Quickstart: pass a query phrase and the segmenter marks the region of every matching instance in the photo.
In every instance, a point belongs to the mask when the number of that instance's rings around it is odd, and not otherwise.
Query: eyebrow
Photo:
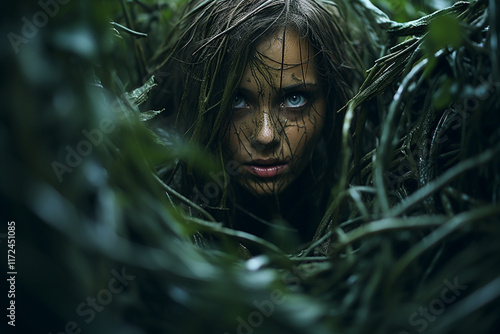
[[[289,93],[295,91],[299,89],[312,90],[316,90],[320,88],[320,84],[311,82],[309,83],[305,82],[307,83],[299,83],[279,88],[278,91],[280,95]],[[249,96],[253,95],[253,91],[247,88],[243,87],[238,87],[237,91],[238,91],[248,96]]]
[[[309,83],[305,82],[307,83],[299,83],[291,85],[285,87],[281,87],[280,90],[281,92],[286,94],[287,93],[292,92],[298,89],[315,90],[319,88],[320,86],[319,84],[315,83]]]

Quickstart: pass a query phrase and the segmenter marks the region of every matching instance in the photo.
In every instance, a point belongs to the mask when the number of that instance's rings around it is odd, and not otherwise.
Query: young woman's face
[[[293,182],[309,162],[315,145],[324,123],[326,99],[313,63],[314,51],[308,41],[302,38],[294,31],[287,30],[285,36],[282,30],[259,43],[256,50],[256,59],[247,65],[241,81],[233,104],[232,117],[229,129],[225,136],[226,150],[226,158],[238,162],[241,172],[237,178],[239,183],[256,196],[278,195]]]

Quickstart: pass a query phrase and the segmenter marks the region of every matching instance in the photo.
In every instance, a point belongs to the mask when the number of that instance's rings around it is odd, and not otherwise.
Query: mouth
[[[242,164],[244,168],[254,175],[263,178],[272,178],[277,176],[285,172],[288,168],[288,162],[275,159],[257,159],[250,162]]]

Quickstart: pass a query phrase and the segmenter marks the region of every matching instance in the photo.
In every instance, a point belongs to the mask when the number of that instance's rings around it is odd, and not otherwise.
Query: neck
[[[234,228],[251,233],[274,243],[286,250],[291,250],[296,247],[301,243],[310,241],[312,237],[309,226],[314,223],[310,217],[311,213],[308,202],[302,196],[303,191],[300,180],[296,180],[286,189],[278,195],[257,197],[240,186],[236,189],[238,210],[237,209]]]

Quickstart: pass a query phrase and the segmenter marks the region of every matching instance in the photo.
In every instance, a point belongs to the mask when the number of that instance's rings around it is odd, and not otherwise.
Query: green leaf
[[[431,47],[431,51],[434,52],[447,47],[458,48],[462,43],[461,27],[459,22],[457,18],[452,15],[448,14],[446,15],[440,16],[431,21],[429,25],[428,41]]]
[[[129,93],[125,93],[125,96],[133,105],[138,106],[147,101],[150,92],[157,84],[155,83],[154,76],[151,76],[142,86],[136,89]]]

